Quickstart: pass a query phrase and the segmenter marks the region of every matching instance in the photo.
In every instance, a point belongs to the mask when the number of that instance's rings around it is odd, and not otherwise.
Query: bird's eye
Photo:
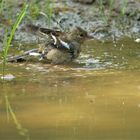
[[[85,34],[80,34],[80,37],[83,37],[84,35]]]

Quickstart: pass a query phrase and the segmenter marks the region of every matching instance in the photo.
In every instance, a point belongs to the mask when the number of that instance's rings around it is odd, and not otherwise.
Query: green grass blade
[[[2,56],[3,60],[2,67],[2,73],[4,77],[5,70],[6,60],[6,56],[5,51],[3,51],[3,55]],[[7,41],[8,35],[8,31],[9,30],[5,29],[5,33],[3,42],[4,48],[4,50],[6,45],[7,47]]]
[[[53,13],[54,2],[55,4],[54,0],[50,1],[52,0],[46,0],[46,13],[48,17],[48,21],[49,27],[51,25],[51,21]]]
[[[25,15],[28,7],[28,5],[25,5],[23,9],[16,20],[15,25],[14,23],[9,39],[8,37],[7,47],[5,48],[5,52],[7,55],[9,48],[9,47],[11,43],[13,37],[17,28]]]
[[[3,6],[4,0],[0,0],[0,12],[1,14],[3,10]]]
[[[112,15],[113,5],[114,0],[110,0],[109,3],[109,15],[111,16]]]
[[[29,5],[24,5],[23,9],[22,10],[18,16],[12,28],[9,38],[8,37],[8,33],[6,32],[8,32],[6,28],[5,33],[5,35],[3,43],[4,47],[3,52],[3,71],[2,69],[3,73],[3,77],[4,76],[6,63],[7,56],[10,45],[16,30],[19,25],[24,17],[26,13],[28,6]]]

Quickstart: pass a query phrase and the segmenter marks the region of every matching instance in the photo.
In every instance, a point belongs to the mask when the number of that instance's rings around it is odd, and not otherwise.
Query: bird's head
[[[86,31],[80,27],[77,27],[74,29],[73,30],[70,34],[70,38],[80,43],[84,42],[85,39],[89,39],[94,38],[88,34],[87,31]]]

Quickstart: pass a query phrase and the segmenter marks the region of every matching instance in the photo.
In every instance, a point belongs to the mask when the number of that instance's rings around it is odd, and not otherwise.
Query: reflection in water
[[[9,71],[16,77],[13,81],[5,83],[5,87],[0,84],[0,135],[0,139],[5,140],[10,140],[12,139],[17,140],[26,139],[30,134],[30,140],[82,140],[128,140],[139,140],[140,138],[140,93],[140,63],[138,55],[139,47],[130,42],[128,43],[125,42],[121,52],[119,47],[122,42],[118,42],[118,46],[114,47],[112,43],[104,44],[93,42],[88,42],[87,47],[84,48],[86,55],[82,55],[77,61],[82,65],[60,66],[55,66],[44,64],[9,64]],[[19,131],[23,133],[27,137],[23,137],[17,134],[17,130],[11,121],[7,122],[5,106],[5,99],[7,104],[7,109],[15,123]],[[4,99],[3,100],[2,95],[6,95],[9,97]],[[21,124],[30,131],[24,129],[20,124]]]
[[[27,139],[28,140],[29,140],[28,131],[28,130],[22,127],[22,126],[17,119],[17,118],[11,106],[9,101],[8,96],[5,96],[6,108],[7,116],[8,124],[10,119],[9,116],[10,118],[10,114],[13,120],[20,135],[26,137]]]

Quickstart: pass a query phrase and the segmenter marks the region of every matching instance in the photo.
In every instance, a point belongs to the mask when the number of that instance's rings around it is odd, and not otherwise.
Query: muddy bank
[[[27,23],[31,23],[42,26],[42,27],[59,28],[60,30],[67,31],[71,30],[74,26],[79,26],[85,29],[93,36],[97,39],[101,40],[121,38],[121,37],[126,36],[130,37],[135,39],[140,37],[140,2],[132,0],[128,0],[127,2],[119,0],[114,1],[110,4],[108,0],[103,0],[102,3],[94,0],[74,0],[66,1],[60,0],[53,3],[49,4],[50,9],[46,10],[47,6],[46,1],[33,1],[29,3],[29,8],[27,12],[27,16],[26,17],[20,26],[15,35],[14,40],[21,43],[37,43],[38,37],[41,41],[43,39],[29,33],[21,30]],[[3,35],[3,28],[6,24],[6,28],[12,25],[11,24],[10,21],[15,21],[13,20],[18,15],[15,13],[19,12],[24,2],[19,0],[18,2],[14,1],[15,2],[10,2],[9,7],[7,6],[1,16],[0,37],[2,41]],[[53,12],[52,13],[49,18],[48,14],[49,12]],[[11,8],[11,14],[7,9]]]

